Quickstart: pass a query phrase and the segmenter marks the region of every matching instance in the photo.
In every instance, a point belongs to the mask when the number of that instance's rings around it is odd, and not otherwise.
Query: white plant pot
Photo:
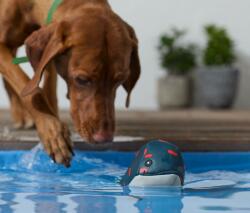
[[[189,106],[191,97],[190,96],[190,78],[187,76],[168,75],[170,76],[163,77],[158,80],[158,101],[160,109],[165,110],[163,109],[176,108],[181,108]]]

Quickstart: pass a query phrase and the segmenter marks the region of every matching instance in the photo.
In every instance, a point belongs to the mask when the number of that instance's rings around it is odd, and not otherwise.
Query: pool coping
[[[186,110],[174,111],[170,110],[166,111],[118,111],[117,116],[116,135],[128,136],[131,139],[123,139],[123,141],[117,141],[111,144],[99,145],[92,145],[82,142],[81,137],[71,137],[75,145],[75,149],[82,150],[104,151],[108,150],[121,151],[137,151],[143,145],[151,139],[160,138],[175,144],[184,152],[242,152],[250,152],[250,110],[244,111],[229,111]],[[15,130],[11,128],[11,122],[9,110],[0,110],[0,115],[2,124],[0,134],[0,150],[28,150],[35,146],[39,140],[37,133],[33,130]],[[68,111],[62,111],[61,116],[62,120],[69,125],[73,136],[75,133]],[[142,137],[145,139],[140,139]]]
[[[218,143],[206,140],[202,140],[198,142],[189,140],[190,141],[177,141],[171,142],[176,145],[184,152],[239,152],[243,151],[246,152],[250,152],[250,145],[249,140],[237,142],[231,141],[229,140],[221,141]],[[126,152],[135,151],[139,150],[140,147],[147,143],[150,139],[137,139],[139,140],[116,142],[105,144],[99,145],[95,145],[89,144],[85,142],[79,141],[74,141],[74,149],[85,151],[106,151],[110,150],[115,151],[122,151]],[[38,144],[38,141],[34,141],[24,140],[21,141],[15,140],[8,141],[0,140],[0,150],[29,150]]]

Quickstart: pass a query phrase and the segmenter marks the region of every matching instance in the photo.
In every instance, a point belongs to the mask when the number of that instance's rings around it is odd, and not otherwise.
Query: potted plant
[[[230,108],[234,101],[236,95],[237,87],[238,83],[239,73],[237,69],[232,66],[236,58],[234,51],[234,45],[232,40],[229,36],[226,29],[219,27],[215,25],[208,25],[204,28],[208,40],[207,41],[206,47],[203,52],[203,62],[205,66],[197,71],[196,75],[195,84],[195,94],[196,104],[202,106],[213,108]]]
[[[195,54],[195,46],[192,44],[185,44],[181,43],[181,39],[185,35],[185,31],[180,30],[176,29],[172,29],[171,32],[165,34],[161,36],[160,40],[159,49],[161,61],[162,66],[166,72],[166,75],[158,80],[158,100],[160,108],[161,109],[183,107],[189,106],[190,102],[190,81],[189,74],[196,65]]]

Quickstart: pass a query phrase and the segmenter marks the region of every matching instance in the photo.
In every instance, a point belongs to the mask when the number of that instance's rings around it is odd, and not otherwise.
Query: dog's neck
[[[45,24],[45,21],[48,15],[49,10],[51,7],[54,1],[55,0],[26,0],[27,4],[32,5],[32,16],[40,26]],[[62,5],[63,7],[63,5],[70,10],[72,8],[77,8],[81,5],[99,5],[102,7],[110,7],[108,1],[106,0],[63,0]],[[26,1],[24,0],[20,0],[21,2]]]
[[[87,2],[97,3],[108,4],[108,1],[106,0],[84,0]]]

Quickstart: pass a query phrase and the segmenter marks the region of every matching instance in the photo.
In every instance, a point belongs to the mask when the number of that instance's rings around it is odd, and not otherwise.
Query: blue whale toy
[[[119,183],[123,186],[149,187],[154,186],[182,186],[184,183],[184,178],[185,172],[183,159],[180,151],[177,146],[162,140],[154,140],[149,142],[145,145],[137,152],[136,156],[131,165],[128,169],[125,175],[124,175]]]

